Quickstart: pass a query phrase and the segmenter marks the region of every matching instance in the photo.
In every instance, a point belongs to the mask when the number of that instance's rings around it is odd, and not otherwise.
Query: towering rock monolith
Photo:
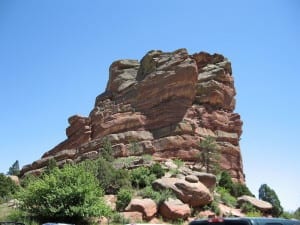
[[[114,157],[125,157],[133,155],[151,154],[154,159],[161,160],[172,158],[178,158],[191,163],[195,162],[201,151],[199,144],[206,136],[214,136],[221,150],[221,167],[229,172],[236,181],[244,182],[244,176],[239,141],[242,131],[242,122],[238,113],[234,113],[236,92],[234,86],[234,80],[232,74],[231,64],[224,56],[217,54],[211,55],[205,52],[189,55],[186,49],[180,49],[173,52],[150,51],[140,60],[119,60],[112,63],[109,70],[109,79],[105,92],[96,97],[95,105],[88,117],[74,115],[69,118],[69,126],[66,130],[67,139],[43,155],[41,159],[23,167],[21,174],[33,173],[39,174],[51,158],[55,159],[58,164],[63,164],[67,162],[79,162],[88,158],[94,159],[98,156],[104,140],[109,140],[112,144]],[[131,149],[134,142],[134,151]]]

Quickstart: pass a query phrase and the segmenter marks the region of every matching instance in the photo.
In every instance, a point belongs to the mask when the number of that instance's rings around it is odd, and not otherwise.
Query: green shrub
[[[178,168],[182,167],[184,164],[184,162],[180,159],[174,159],[173,161],[174,163],[177,167]]]
[[[300,220],[300,207],[298,207],[297,210],[295,210],[294,214],[293,212],[293,217],[299,220]]]
[[[247,202],[244,202],[241,206],[240,208],[242,212],[246,214],[247,216],[252,217],[258,217],[262,216],[261,214],[254,206]]]
[[[131,187],[130,176],[129,172],[127,170],[123,169],[117,169],[113,167],[112,163],[108,161],[101,157],[99,159],[95,160],[86,160],[83,164],[87,171],[91,171],[98,180],[101,187],[104,190],[105,194],[115,194],[122,188],[129,188]]]
[[[281,205],[280,201],[275,191],[266,184],[262,184],[259,189],[259,199],[269,202],[273,207],[272,206],[271,212],[272,216],[277,217],[278,217],[283,213],[283,209]]]
[[[231,195],[228,190],[223,187],[219,187],[218,186],[217,191],[220,195],[220,200],[224,202],[224,204],[229,206],[234,207],[236,206],[237,202],[236,198]]]
[[[44,172],[45,173],[49,174],[51,171],[52,170],[57,167],[58,167],[56,160],[53,158],[52,158],[48,160],[48,164],[45,169]]]
[[[239,197],[245,195],[251,196],[255,197],[254,196],[251,192],[246,185],[239,183],[234,183],[232,188],[231,193],[234,197]]]
[[[157,199],[161,198],[159,197],[160,193],[156,191],[151,187],[153,186],[147,186],[139,191],[139,195],[144,198],[150,198],[154,200]]]
[[[281,216],[282,218],[289,219],[293,219],[294,218],[294,214],[290,212],[284,211]]]
[[[101,157],[110,162],[112,162],[114,159],[112,145],[110,141],[106,138],[105,137],[102,141],[102,147],[101,147],[99,152],[101,156]]]
[[[142,158],[145,163],[150,163],[151,162],[153,157],[151,156],[153,155],[148,154],[144,154],[143,153]]]
[[[6,201],[11,198],[13,194],[15,194],[18,190],[19,189],[18,185],[16,185],[14,181],[13,181],[8,177],[1,173],[0,174],[0,202],[5,201]]]
[[[112,216],[112,223],[115,224],[130,224],[130,219],[126,218],[122,215],[119,213],[115,212]]]
[[[135,160],[136,160],[136,156],[131,156],[127,157],[122,157],[118,158],[113,161],[113,167],[115,168],[119,168],[119,169],[123,168],[127,168],[132,165]]]
[[[22,189],[18,194],[18,198],[20,201],[20,208],[26,212],[31,216],[42,220],[46,219],[60,221],[84,221],[92,216],[105,216],[110,213],[110,209],[106,206],[102,197],[103,193],[99,186],[99,185],[92,173],[86,171],[86,169],[81,165],[70,165],[66,164],[62,169],[55,168],[48,174],[44,174],[43,176],[28,183],[27,187]]]
[[[131,143],[130,141],[130,145],[129,149],[130,153],[134,155],[139,153],[139,146],[137,142],[136,141],[132,141]]]
[[[160,205],[161,204],[165,201],[170,198],[175,198],[175,194],[170,190],[168,189],[164,189],[166,190],[162,190],[160,191],[158,196],[156,197],[159,197],[153,200],[156,202],[156,204]]]
[[[6,219],[5,217],[5,221],[17,221],[23,223],[27,225],[38,225],[40,224],[39,221],[35,220],[34,219],[29,217],[27,213],[20,210],[13,210],[7,217]]]
[[[178,219],[172,221],[173,224],[176,225],[183,225],[184,224],[184,220],[182,218],[178,218]]]
[[[230,191],[231,190],[233,186],[233,182],[231,178],[231,177],[227,171],[222,171],[220,177],[220,179],[218,183],[219,186],[224,188]]]
[[[147,168],[143,167],[139,167],[134,169],[131,171],[131,180],[132,186],[133,186],[139,189],[151,185],[152,183],[156,178],[155,174],[151,174],[150,170]]]
[[[224,188],[227,189],[230,194],[235,197],[239,197],[243,195],[254,196],[251,192],[246,185],[239,183],[235,183],[233,182],[231,177],[227,171],[222,171],[220,177],[220,179],[218,183],[219,186]]]
[[[147,186],[138,193],[144,198],[150,198],[156,202],[156,204],[160,205],[162,203],[169,198],[174,197],[176,197],[175,196],[172,191],[168,190],[169,189],[159,191],[159,192],[154,190],[151,186]]]
[[[215,201],[213,201],[209,204],[203,207],[204,210],[210,210],[216,214],[216,215],[220,215],[221,212],[219,206],[218,207],[218,202],[214,200]]]
[[[120,189],[120,190],[117,195],[116,209],[119,211],[124,211],[126,207],[130,202],[132,198],[132,194],[131,190],[127,189]]]
[[[150,168],[150,173],[155,175],[157,179],[158,178],[162,178],[160,177],[164,176],[165,172],[161,165],[158,163],[153,164]]]

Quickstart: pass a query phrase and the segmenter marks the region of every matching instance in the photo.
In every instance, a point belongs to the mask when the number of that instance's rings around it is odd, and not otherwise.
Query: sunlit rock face
[[[191,55],[184,49],[180,49],[173,52],[150,51],[140,60],[120,60],[113,62],[109,69],[109,79],[105,92],[96,97],[95,106],[87,117],[75,115],[69,118],[69,126],[66,130],[67,139],[43,155],[41,159],[23,167],[22,175],[29,173],[39,174],[48,163],[49,159],[54,158],[59,165],[69,162],[79,162],[88,158],[93,159],[99,156],[99,152],[105,138],[112,143],[114,157],[124,157],[135,155],[151,154],[154,159],[161,160],[176,158],[192,163],[196,162],[201,150],[199,143],[207,136],[215,137],[221,150],[221,167],[229,172],[236,181],[244,182],[244,176],[239,141],[242,131],[242,122],[238,113],[234,113],[236,92],[234,86],[234,80],[232,74],[231,64],[224,56],[217,54],[212,55],[202,52]],[[135,150],[131,149],[134,142]]]

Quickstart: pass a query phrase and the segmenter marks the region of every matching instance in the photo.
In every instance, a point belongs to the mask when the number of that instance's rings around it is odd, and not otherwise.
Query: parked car
[[[271,218],[263,218],[265,217],[259,218],[250,218],[252,217],[246,218],[221,218],[215,217],[217,218],[212,218],[195,220],[189,223],[189,225],[300,225],[300,221],[298,220],[291,219]]]

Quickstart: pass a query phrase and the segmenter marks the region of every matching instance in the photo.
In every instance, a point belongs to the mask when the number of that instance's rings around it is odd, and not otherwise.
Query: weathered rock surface
[[[155,202],[151,199],[148,198],[144,199],[132,199],[128,206],[126,207],[125,211],[134,211],[141,212],[143,215],[143,219],[148,221],[149,220],[154,217],[157,212],[157,206]]]
[[[219,204],[218,206],[220,210],[220,214],[224,217],[233,217],[231,216],[236,217],[244,217],[247,216],[243,213],[242,213],[240,209],[232,208],[228,206],[223,204]]]
[[[30,173],[39,174],[48,163],[51,158],[55,159],[59,165],[69,162],[78,162],[88,158],[92,159],[98,156],[104,138],[108,138],[113,143],[114,157],[123,157],[134,155],[150,154],[159,159],[179,158],[185,161],[195,162],[201,150],[199,143],[206,135],[215,136],[222,152],[221,167],[229,171],[232,177],[239,182],[244,182],[244,176],[239,141],[242,131],[242,122],[239,115],[234,113],[236,92],[234,86],[234,80],[232,75],[231,64],[226,58],[218,54],[211,55],[207,53],[201,52],[190,56],[186,49],[180,49],[173,52],[151,51],[146,54],[141,61],[133,60],[118,60],[111,64],[109,71],[109,80],[105,92],[96,97],[95,106],[87,117],[75,115],[69,118],[69,126],[66,130],[67,139],[43,154],[42,158],[29,165],[24,166],[21,171],[21,175]],[[133,151],[130,147],[133,142],[138,146],[138,151]]]
[[[20,181],[18,176],[12,175],[8,175],[8,179],[9,177],[16,185],[20,185]]]
[[[190,205],[193,207],[202,206],[206,205],[212,202],[213,198],[212,194],[210,192],[207,187],[206,187],[200,182],[193,183],[189,182],[184,179],[174,178],[163,177],[154,181],[152,185],[155,190],[169,189],[170,190],[175,194],[177,198],[181,200],[181,201]]]
[[[179,219],[186,219],[191,215],[191,211],[190,207],[186,204],[185,204],[178,199],[171,199],[171,198],[166,201],[162,203],[159,209],[159,212],[162,217],[166,219],[170,219],[174,220]]]
[[[121,214],[125,219],[129,219],[129,222],[132,223],[137,223],[141,221],[143,221],[143,214],[141,212],[135,211],[128,211],[124,212],[120,212],[120,216]],[[106,222],[105,224],[107,224]]]
[[[263,212],[265,212],[271,209],[272,209],[272,205],[268,202],[261,200],[257,199],[254,197],[244,195],[238,198],[238,204],[241,205],[245,202],[249,203],[258,209]]]

